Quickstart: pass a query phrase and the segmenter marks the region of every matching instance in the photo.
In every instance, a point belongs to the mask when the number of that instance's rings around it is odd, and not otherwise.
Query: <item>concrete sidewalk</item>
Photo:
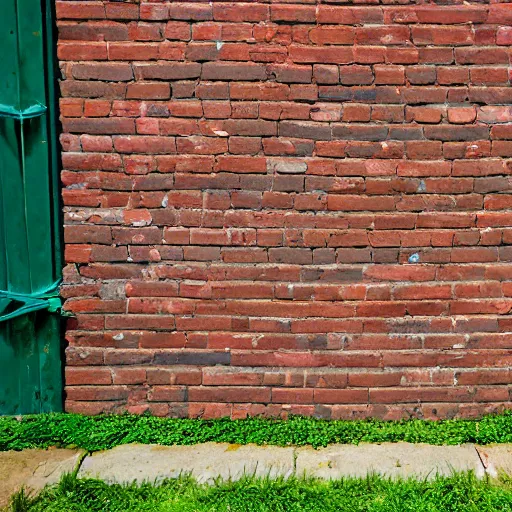
[[[200,482],[210,482],[217,478],[238,479],[245,474],[260,476],[285,477],[306,475],[326,479],[337,479],[348,476],[363,477],[370,473],[374,473],[393,478],[405,477],[432,478],[436,475],[448,475],[455,471],[474,471],[480,478],[486,474],[495,478],[500,470],[512,475],[512,445],[494,445],[482,447],[470,444],[455,446],[436,446],[424,444],[397,443],[349,445],[334,445],[316,450],[310,447],[285,447],[207,443],[191,446],[125,445],[106,451],[86,455],[84,451],[55,449],[47,450],[28,450],[21,452],[0,452],[0,506],[5,505],[10,495],[22,486],[37,492],[46,485],[58,482],[63,473],[77,471],[80,478],[98,478],[110,483],[157,482],[167,478],[175,478],[182,474],[191,474]]]

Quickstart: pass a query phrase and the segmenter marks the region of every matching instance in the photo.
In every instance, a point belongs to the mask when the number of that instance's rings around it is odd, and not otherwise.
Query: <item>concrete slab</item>
[[[484,470],[477,453],[473,445],[451,446],[435,446],[423,444],[395,443],[388,443],[379,445],[370,444],[352,445],[334,445],[316,450],[309,448],[301,448],[297,450],[296,473],[300,476],[305,474],[325,479],[336,479],[349,476],[363,477],[370,473],[374,473],[393,478],[405,478],[413,476],[420,478],[433,478],[437,475],[449,475],[454,471],[461,471],[474,470],[479,477],[484,476]]]
[[[160,481],[167,478],[175,478],[183,474],[191,474],[200,482],[207,482],[219,477],[233,480],[240,479],[244,474],[260,476],[289,476],[293,474],[294,464],[294,448],[207,443],[202,445],[186,446],[128,445],[120,446],[108,451],[95,453],[85,458],[78,473],[78,477],[98,478],[111,483],[151,482]]]
[[[488,475],[495,478],[502,472],[512,476],[512,445],[508,444],[497,444],[497,445],[475,446]]]
[[[349,476],[363,477],[370,473],[374,473],[393,478],[401,477],[432,478],[436,475],[448,475],[455,471],[473,470],[480,477],[487,473],[492,476],[497,476],[500,470],[512,474],[512,445],[497,445],[478,447],[473,445],[451,446],[435,446],[423,444],[398,443],[350,445],[334,445],[316,450],[307,446],[303,448],[206,443],[192,446],[125,445],[103,452],[98,452],[84,458],[80,450],[28,450],[21,452],[0,452],[0,507],[6,504],[10,495],[23,486],[35,492],[47,485],[57,483],[63,474],[75,470],[79,461],[83,458],[78,474],[80,478],[99,478],[110,483],[155,482],[168,478],[175,478],[183,474],[191,474],[200,482],[211,482],[217,478],[237,480],[244,475],[283,477],[307,475],[325,479],[336,479]]]
[[[23,486],[28,490],[35,492],[40,491],[45,485],[57,483],[63,474],[73,472],[82,457],[83,452],[79,450],[59,449],[40,450],[32,449],[19,452],[14,451],[0,452],[0,508],[6,505],[11,495],[18,491]]]

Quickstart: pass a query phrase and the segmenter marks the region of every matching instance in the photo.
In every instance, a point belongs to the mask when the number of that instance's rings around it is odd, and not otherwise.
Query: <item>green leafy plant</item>
[[[241,420],[220,419],[214,420],[160,418],[148,416],[124,415],[85,416],[73,414],[49,414],[26,416],[19,419],[8,417],[0,417],[0,450],[20,450],[28,448],[46,448],[51,446],[70,447],[79,447],[89,451],[98,451],[129,443],[172,445],[190,445],[207,442],[222,442],[238,444],[252,443],[284,446],[291,445],[299,446],[310,445],[317,447],[335,443],[346,444],[396,442],[426,443],[436,445],[508,443],[512,442],[512,412],[506,412],[500,415],[487,416],[477,420],[462,419],[438,421],[411,420],[395,421],[363,420],[359,421],[323,420],[307,417],[292,417],[286,420],[259,418],[249,418]]]

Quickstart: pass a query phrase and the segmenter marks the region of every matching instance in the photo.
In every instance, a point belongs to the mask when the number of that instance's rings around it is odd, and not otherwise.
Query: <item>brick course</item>
[[[450,1],[435,3],[407,0],[335,1],[171,2],[138,0],[124,2],[57,0],[61,74],[62,166],[66,259],[62,291],[66,310],[76,315],[67,324],[66,410],[94,414],[107,411],[198,417],[305,414],[329,418],[473,417],[509,406],[512,356],[512,106],[511,69],[512,3]]]

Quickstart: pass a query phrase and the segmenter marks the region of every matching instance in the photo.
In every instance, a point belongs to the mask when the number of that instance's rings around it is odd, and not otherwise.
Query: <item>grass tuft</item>
[[[34,503],[35,499],[30,496],[27,492],[23,486],[18,492],[11,496],[9,503],[9,512],[28,512],[31,508],[32,504]]]
[[[495,482],[476,479],[473,473],[460,473],[447,477],[441,477],[431,480],[390,480],[373,475],[360,479],[350,478],[334,481],[324,481],[313,479],[259,479],[248,477],[236,482],[220,481],[211,486],[199,484],[189,477],[166,481],[158,485],[111,485],[95,480],[82,480],[71,477],[64,483],[46,489],[23,509],[11,509],[12,512],[127,512],[336,512],[340,511],[397,512],[469,512],[512,511],[512,486],[510,480]]]
[[[256,418],[237,420],[223,419],[211,420],[160,418],[143,415],[119,415],[85,416],[73,414],[46,414],[22,417],[20,420],[12,417],[0,417],[0,451],[56,446],[63,447],[78,447],[90,451],[104,450],[128,443],[171,445],[190,445],[212,441],[239,444],[253,443],[283,446],[292,445],[298,446],[309,445],[317,447],[335,443],[346,444],[396,442],[426,443],[436,445],[455,445],[465,443],[487,444],[512,442],[512,411],[507,411],[500,415],[487,416],[477,420],[462,419],[438,421],[413,420],[393,421],[367,420],[351,421],[335,420],[331,421],[305,417],[292,417],[287,420]]]

